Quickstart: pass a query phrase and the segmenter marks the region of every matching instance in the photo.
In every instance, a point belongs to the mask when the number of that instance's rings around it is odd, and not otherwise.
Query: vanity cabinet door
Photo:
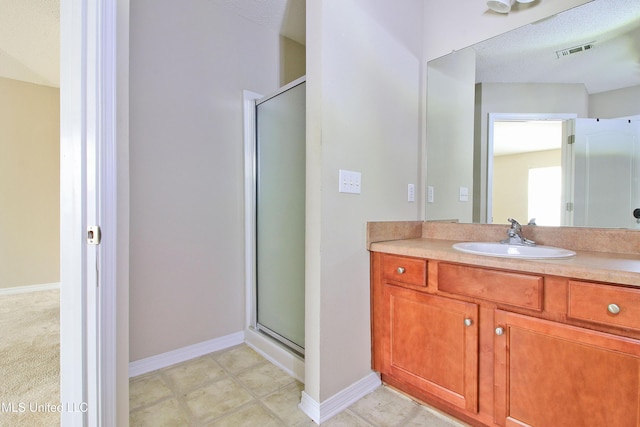
[[[385,334],[388,338],[385,361],[385,373],[402,382],[407,383],[458,407],[476,414],[478,405],[478,305],[431,295],[391,285],[384,285],[384,300]]]
[[[504,426],[568,427],[583,426],[625,426],[634,427],[640,425],[640,341],[507,312],[496,309],[496,333],[494,337],[495,367],[495,423]]]

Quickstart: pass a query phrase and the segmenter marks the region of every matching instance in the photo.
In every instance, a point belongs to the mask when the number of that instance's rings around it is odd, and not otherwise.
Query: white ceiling
[[[59,0],[0,0],[0,77],[24,81],[48,86],[59,87],[59,60],[60,52],[59,41],[60,37],[59,28],[60,15],[59,8]],[[306,0],[210,0],[215,3],[230,10],[247,19],[268,27],[279,33],[300,43],[305,45],[305,28]]]
[[[556,120],[537,120],[529,121],[524,120],[520,121],[498,121],[494,123],[493,134],[493,152],[494,156],[510,155],[535,151],[543,151],[557,149],[561,149],[562,135],[562,121]]]
[[[589,93],[596,93],[640,84],[640,0],[595,0],[586,4],[538,22],[523,27],[473,46],[477,56],[476,82],[501,82],[584,83]],[[593,49],[559,58],[556,51],[592,42],[594,42]]]

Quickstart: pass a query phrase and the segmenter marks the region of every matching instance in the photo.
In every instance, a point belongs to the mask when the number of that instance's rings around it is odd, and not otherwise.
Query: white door
[[[575,119],[575,128],[573,180],[573,226],[582,226],[638,228],[638,223],[633,214],[634,210],[640,207],[640,122],[623,119]]]

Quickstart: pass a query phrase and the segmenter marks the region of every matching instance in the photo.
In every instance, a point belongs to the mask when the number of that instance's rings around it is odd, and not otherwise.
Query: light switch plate
[[[415,202],[415,185],[413,184],[408,184],[408,188],[407,199],[408,202]]]
[[[361,194],[361,174],[360,172],[344,170],[339,170],[339,192],[344,193]]]
[[[466,187],[460,187],[459,190],[459,201],[464,202],[468,202],[469,200],[469,189]]]

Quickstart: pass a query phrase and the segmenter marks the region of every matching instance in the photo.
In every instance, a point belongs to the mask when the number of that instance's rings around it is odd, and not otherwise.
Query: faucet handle
[[[511,224],[511,227],[514,229],[521,230],[522,228],[521,224],[516,220],[512,218],[508,218],[508,220]]]
[[[511,224],[511,227],[507,231],[509,238],[505,240],[501,241],[501,243],[518,244],[522,245],[535,246],[535,242],[531,240],[527,239],[522,236],[522,227],[520,223],[516,220],[512,218],[508,218],[508,220]]]

